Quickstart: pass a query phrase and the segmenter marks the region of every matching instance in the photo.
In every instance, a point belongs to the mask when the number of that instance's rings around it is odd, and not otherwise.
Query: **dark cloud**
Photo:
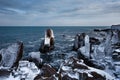
[[[72,22],[74,25],[79,25],[83,23],[88,22],[92,19],[95,19],[95,22],[91,22],[94,24],[99,22],[96,22],[102,20],[101,17],[102,17],[104,21],[104,18],[105,16],[112,19],[113,18],[117,20],[120,20],[118,19],[120,12],[120,1],[118,0],[0,0],[0,17],[2,17],[2,19],[0,19],[0,24],[9,25],[30,25],[34,24],[39,25],[50,25],[55,24],[59,25],[62,23],[64,24],[62,25],[67,25]],[[103,25],[105,24],[104,22]],[[110,20],[109,18],[108,20]],[[71,21],[75,21],[73,22]]]

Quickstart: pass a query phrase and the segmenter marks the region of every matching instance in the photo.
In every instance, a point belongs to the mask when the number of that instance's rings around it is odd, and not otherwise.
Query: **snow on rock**
[[[90,47],[89,36],[87,34],[85,37],[85,54],[89,59],[90,55]]]
[[[98,80],[96,79],[105,80],[114,80],[114,77],[107,73],[103,70],[101,70],[94,68],[90,67],[83,63],[83,61],[77,59],[77,58],[71,57],[73,58],[70,58],[64,62],[63,63],[61,66],[60,70],[58,71],[59,75],[59,79],[63,79],[74,80],[89,80],[87,79],[94,80]]]
[[[25,80],[33,80],[35,76],[40,73],[40,71],[37,67],[33,62],[29,62],[29,61],[21,61],[19,63],[18,69],[16,71],[13,71],[13,75],[12,76],[14,76],[14,77],[16,79],[16,78],[19,78],[19,80],[21,80],[21,79],[25,79]],[[10,76],[11,76],[11,75]],[[13,79],[14,80],[14,79]]]
[[[40,70],[41,70],[41,74],[40,72],[34,79],[35,80],[56,80],[56,77],[54,75],[56,74],[56,70],[51,66],[48,64],[44,64]]]
[[[119,52],[120,52],[120,49],[117,49],[114,51]]]
[[[78,50],[85,56],[89,58],[90,56],[90,39],[88,35],[84,33],[80,33],[82,34],[77,34],[75,38],[73,49],[74,50],[78,51],[76,50]]]
[[[0,54],[2,59],[1,58],[0,65],[1,66],[11,68],[19,65],[18,64],[18,63],[21,58],[22,58],[23,50],[23,43],[19,42],[17,43],[15,43],[9,46],[8,48],[0,50]]]
[[[45,37],[43,41],[42,40],[41,45],[39,50],[41,53],[45,53],[50,51],[54,49],[54,42],[55,44],[54,39],[54,34],[52,29],[47,29],[45,33]]]

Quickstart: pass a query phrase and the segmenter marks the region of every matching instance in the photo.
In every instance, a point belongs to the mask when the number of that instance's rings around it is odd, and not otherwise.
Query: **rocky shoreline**
[[[5,78],[5,80],[53,80],[119,80],[120,78],[120,40],[119,33],[120,35],[120,30],[115,28],[116,29],[112,28],[110,29],[106,29],[102,30],[98,29],[94,29],[94,31],[86,33],[81,33],[76,35],[74,40],[72,48],[67,52],[64,52],[67,54],[57,54],[57,52],[54,52],[55,47],[54,43],[55,44],[54,34],[52,30],[53,29],[48,29],[45,33],[45,37],[41,44],[39,51],[41,52],[33,52],[29,53],[27,57],[23,59],[22,58],[23,52],[23,48],[24,44],[21,42],[16,43],[12,45],[5,49],[0,50],[0,77],[4,77],[1,79]],[[51,60],[51,58],[56,58],[55,54],[56,55],[61,57],[62,58],[58,61],[56,60],[58,64],[56,68],[56,66],[54,66],[55,61],[51,62],[46,62],[46,59],[48,59],[47,61]],[[68,55],[69,53],[69,57]],[[67,59],[66,57],[67,55]]]

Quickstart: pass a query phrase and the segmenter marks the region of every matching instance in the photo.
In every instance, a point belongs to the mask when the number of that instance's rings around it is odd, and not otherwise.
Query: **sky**
[[[0,0],[0,26],[110,26],[114,24],[120,24],[120,0]]]

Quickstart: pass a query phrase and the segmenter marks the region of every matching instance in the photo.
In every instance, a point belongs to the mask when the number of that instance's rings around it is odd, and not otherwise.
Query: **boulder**
[[[45,38],[41,43],[41,45],[39,49],[40,52],[43,53],[49,52],[54,49],[54,42],[55,44],[53,31],[52,29],[47,29],[45,33]]]
[[[44,64],[41,69],[41,73],[37,75],[34,79],[35,80],[56,80],[54,76],[56,74],[56,70],[51,66],[48,64]]]
[[[8,69],[13,68],[17,68],[19,64],[19,60],[22,58],[23,52],[23,43],[22,42],[18,42],[16,43],[15,43],[9,46],[8,48],[0,50],[0,66],[2,66],[4,68]]]

